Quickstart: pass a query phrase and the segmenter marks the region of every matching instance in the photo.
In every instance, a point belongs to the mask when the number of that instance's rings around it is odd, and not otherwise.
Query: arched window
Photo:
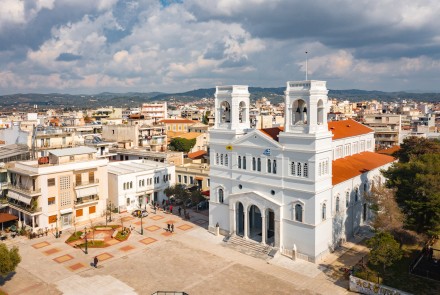
[[[295,207],[295,221],[302,222],[303,222],[303,209],[302,205],[298,204],[296,204]]]
[[[276,174],[277,172],[277,165],[276,160],[273,160],[273,174]]]
[[[219,203],[223,203],[224,201],[224,194],[223,189],[220,188],[218,191],[218,199]]]
[[[224,164],[223,159],[223,154],[221,154],[220,157],[220,165],[223,165]]]
[[[308,165],[306,162],[303,167],[303,175],[304,177],[308,177]]]
[[[295,101],[294,102],[292,108],[291,114],[292,122],[293,125],[300,125],[307,124],[307,106],[305,101],[300,99]]]
[[[295,170],[296,171],[295,167],[296,169],[295,162],[291,162],[291,175],[296,175],[296,174]]]
[[[367,191],[367,184],[365,181],[363,189],[366,194]]]
[[[242,165],[244,170],[246,170],[246,156],[243,156],[243,165]]]
[[[359,198],[359,188],[356,188],[355,191],[355,202],[358,202]]]
[[[229,155],[225,154],[225,166],[228,166],[228,156]]]
[[[349,206],[350,198],[350,193],[348,190],[346,193],[346,208],[350,207]]]
[[[256,169],[256,159],[254,156],[252,159],[252,170],[255,171]]]
[[[246,104],[243,100],[239,105],[239,122],[242,123],[247,121],[247,111]]]
[[[270,173],[271,173],[271,167],[272,169],[271,160],[269,159],[267,159],[267,172]]]
[[[261,172],[261,160],[259,157],[257,160],[257,171]]]
[[[238,156],[238,168],[241,169],[241,156]]]
[[[133,182],[131,180],[130,185],[130,190],[133,186]]]
[[[326,220],[326,205],[325,202],[322,206],[322,220]]]
[[[221,124],[222,123],[230,123],[231,113],[231,108],[228,102],[224,101],[220,104],[220,112],[219,116]]]
[[[123,183],[123,189],[126,190],[126,183]]]
[[[301,176],[302,174],[301,163],[298,163],[297,166],[297,176]]]
[[[336,201],[336,213],[339,213],[340,211],[340,200],[339,196],[337,196]]]

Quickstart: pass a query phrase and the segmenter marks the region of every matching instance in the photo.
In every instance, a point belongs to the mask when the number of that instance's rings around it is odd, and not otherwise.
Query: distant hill
[[[84,108],[91,108],[103,106],[128,107],[139,106],[142,102],[159,101],[173,101],[188,102],[205,98],[214,98],[215,88],[209,88],[207,89],[198,89],[180,93],[171,93],[151,92],[145,93],[137,92],[117,93],[105,92],[93,95],[78,95],[54,93],[46,94],[31,93],[25,94],[16,94],[0,96],[0,106],[21,108],[31,107],[36,104],[40,107],[51,108],[49,107]],[[440,93],[420,93],[398,92],[369,91],[354,89],[348,90],[329,90],[329,97],[353,101],[369,100],[374,99],[385,101],[394,101],[400,99],[409,99],[419,101],[436,102],[440,102]],[[285,87],[274,87],[270,88],[254,87],[250,87],[251,101],[264,97],[268,98],[272,103],[278,103],[284,101],[284,93]]]

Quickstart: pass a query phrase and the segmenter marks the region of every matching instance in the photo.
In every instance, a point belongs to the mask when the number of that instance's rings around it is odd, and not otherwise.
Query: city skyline
[[[327,80],[329,89],[363,89],[367,90],[440,92],[437,82],[440,77],[440,22],[436,16],[440,11],[440,4],[432,1],[390,1],[386,2],[356,1],[315,1],[309,4],[298,1],[271,1],[253,0],[233,1],[221,0],[214,3],[200,0],[102,1],[65,1],[49,0],[27,1],[5,0],[0,9],[0,95],[27,92],[47,93],[51,92],[92,94],[102,92],[158,91],[171,93],[230,84],[244,84],[261,87],[280,87],[280,81],[305,79],[305,64],[307,51],[309,79]]]

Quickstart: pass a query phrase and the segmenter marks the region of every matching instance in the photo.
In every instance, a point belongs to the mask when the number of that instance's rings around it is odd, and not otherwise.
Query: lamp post
[[[87,233],[87,229],[85,226],[84,230],[85,236],[85,254],[88,254],[88,246]]]
[[[142,208],[140,213],[141,221],[141,225],[140,223],[141,228],[140,232],[142,236],[143,234],[143,221],[142,223],[143,217],[143,215]],[[141,209],[141,206],[140,207]]]
[[[55,237],[58,238],[59,238],[58,225],[58,217],[56,217],[56,232]]]

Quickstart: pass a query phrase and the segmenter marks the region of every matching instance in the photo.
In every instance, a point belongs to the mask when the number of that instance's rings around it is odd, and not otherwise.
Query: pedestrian
[[[169,232],[171,230],[171,226],[169,222],[167,225],[168,229]]]
[[[171,224],[171,232],[174,232],[174,224]]]
[[[166,204],[165,203],[165,199],[162,200],[162,205]]]
[[[171,204],[169,208],[170,208],[170,212],[172,215],[173,211],[173,206]]]
[[[181,216],[181,207],[179,205],[178,212],[179,216]]]
[[[94,258],[93,264],[94,262],[94,267],[97,268],[98,263],[98,259],[96,255]]]
[[[156,211],[157,207],[155,205],[154,207],[154,214],[156,214]]]

